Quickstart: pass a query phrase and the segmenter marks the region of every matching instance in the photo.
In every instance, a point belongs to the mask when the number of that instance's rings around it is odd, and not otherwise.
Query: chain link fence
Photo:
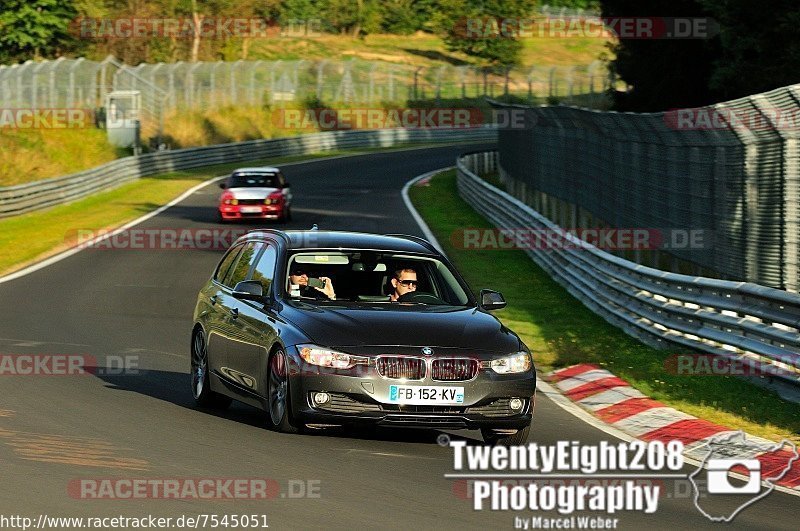
[[[628,250],[619,254],[638,263],[674,272],[744,281],[795,292],[800,288],[798,269],[800,258],[800,151],[798,141],[800,129],[800,84],[700,109],[680,109],[664,113],[642,114],[601,112],[570,107],[543,107],[511,106],[495,102],[496,106],[524,114],[524,126],[500,131],[500,177],[513,194],[564,227],[650,228],[685,236],[681,242],[668,241],[657,251]]]
[[[166,117],[173,113],[189,110],[206,110],[223,106],[372,105],[394,104],[401,105],[423,100],[445,105],[454,100],[489,97],[536,103],[559,101],[595,108],[607,106],[605,94],[613,80],[605,63],[596,61],[588,65],[563,67],[539,66],[496,72],[469,66],[446,65],[424,68],[386,62],[353,60],[343,61],[248,61],[126,65],[110,56],[103,61],[65,58],[0,67],[0,108],[101,108],[108,93],[114,90],[138,90],[142,96],[142,133],[146,136],[161,136]]]

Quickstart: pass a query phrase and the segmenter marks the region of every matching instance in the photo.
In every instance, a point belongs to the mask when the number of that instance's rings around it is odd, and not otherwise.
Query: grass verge
[[[93,128],[53,130],[33,129],[10,130],[0,127],[0,186],[10,186],[44,178],[69,174],[99,165],[129,154],[127,150],[118,149],[108,144],[105,131]]]
[[[706,420],[773,440],[786,438],[800,444],[800,410],[796,404],[782,400],[777,394],[735,377],[717,376],[692,376],[671,374],[665,367],[666,359],[679,350],[663,351],[648,347],[608,323],[584,306],[553,280],[522,251],[472,250],[458,249],[451,244],[451,234],[465,228],[493,228],[491,224],[467,204],[457,193],[455,171],[449,171],[433,178],[427,186],[411,187],[410,194],[412,201],[441,243],[445,251],[473,289],[492,288],[503,291],[509,306],[497,314],[504,324],[516,331],[533,351],[538,368],[543,371],[579,363],[596,363],[620,377],[645,394],[680,410]]]
[[[72,203],[0,220],[0,275],[7,274],[65,250],[75,244],[71,237],[80,229],[92,230],[113,229],[156,209],[170,201],[196,184],[231,171],[238,167],[265,164],[275,165],[289,162],[342,155],[395,150],[421,146],[425,144],[409,143],[390,148],[366,148],[273,158],[266,160],[219,165],[146,177],[111,190],[98,193]]]

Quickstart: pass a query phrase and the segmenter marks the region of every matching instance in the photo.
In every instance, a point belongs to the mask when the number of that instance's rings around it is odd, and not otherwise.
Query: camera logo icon
[[[711,437],[699,450],[705,450],[705,454],[696,470],[688,476],[694,491],[694,504],[703,515],[713,522],[731,522],[740,512],[762,499],[776,489],[777,484],[793,469],[796,463],[800,467],[800,453],[794,443],[785,439],[778,443],[756,437],[750,437],[740,430],[736,432],[725,432]],[[765,462],[769,463],[765,470],[761,464]]]
[[[707,489],[709,494],[756,494],[760,492],[761,486],[761,463],[755,459],[709,459],[707,463],[708,470],[707,475]],[[749,478],[746,484],[740,486],[734,485],[730,482],[728,474],[734,466],[741,466],[747,469],[749,473]]]

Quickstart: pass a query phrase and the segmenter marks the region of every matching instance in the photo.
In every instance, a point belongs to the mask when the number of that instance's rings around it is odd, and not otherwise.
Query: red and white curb
[[[634,438],[646,441],[662,441],[681,440],[686,448],[684,454],[689,460],[701,462],[708,452],[707,445],[712,438],[736,433],[738,431],[684,413],[648,397],[608,371],[592,364],[581,364],[554,371],[547,376],[547,380],[567,398],[592,414],[602,422]],[[775,442],[747,434],[747,439],[752,446],[731,448],[729,457],[759,460],[763,477],[775,475],[793,456],[792,452],[781,450],[765,453],[754,450],[754,446],[773,447]],[[800,494],[800,463],[796,463],[776,484],[782,491]]]

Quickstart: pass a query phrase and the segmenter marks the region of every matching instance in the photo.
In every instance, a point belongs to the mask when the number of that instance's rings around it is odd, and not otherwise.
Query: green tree
[[[429,30],[433,14],[439,10],[439,2],[435,0],[386,0],[380,5],[383,12],[382,19],[382,31],[387,33],[407,35],[422,30]]]
[[[486,0],[480,3],[476,3],[469,0],[441,0],[436,16],[436,26],[444,35],[445,44],[450,51],[458,51],[477,58],[487,66],[497,67],[514,65],[519,63],[522,44],[517,36],[501,32],[497,21],[507,19],[526,19],[533,15],[536,0]]]
[[[700,106],[762,92],[798,82],[797,73],[800,69],[800,35],[796,29],[800,23],[800,5],[794,0],[765,0],[755,3],[750,0],[675,0],[665,7],[659,0],[602,0],[603,17],[630,16],[638,15],[693,18],[707,18],[713,21],[709,28],[719,28],[719,34],[703,39],[647,39],[621,38],[613,47],[616,57],[612,64],[619,76],[633,88],[629,91],[615,94],[615,109],[625,111],[659,111],[671,108]]]
[[[382,30],[388,33],[407,35],[415,32],[420,26],[414,7],[414,0],[386,0],[382,6],[384,11],[382,23]]]
[[[623,37],[610,47],[617,57],[612,62],[612,68],[632,88],[628,92],[614,92],[615,109],[623,111],[650,112],[682,107],[702,106],[713,101],[715,96],[709,87],[714,62],[720,55],[719,38],[701,39],[665,39],[629,38]],[[659,0],[603,0],[602,16],[607,18],[644,16],[651,17],[707,17],[711,14],[696,0],[674,0],[667,5]]]
[[[322,18],[323,14],[323,6],[318,1],[310,0],[282,0],[280,8],[280,17],[282,22],[289,20],[301,20],[305,21]]]
[[[77,13],[72,4],[58,0],[2,0],[2,8],[0,8],[0,60],[6,62],[32,58],[36,59],[58,55],[65,52],[76,40],[69,34],[70,24],[76,17]]]
[[[323,13],[328,23],[334,31],[356,37],[364,33],[374,33],[379,31],[381,26],[381,5],[379,0],[328,0]]]
[[[749,0],[699,0],[720,25],[721,54],[714,59],[710,87],[714,97],[723,100],[741,97],[796,83],[800,73],[800,4],[795,0],[763,0],[756,2]]]

